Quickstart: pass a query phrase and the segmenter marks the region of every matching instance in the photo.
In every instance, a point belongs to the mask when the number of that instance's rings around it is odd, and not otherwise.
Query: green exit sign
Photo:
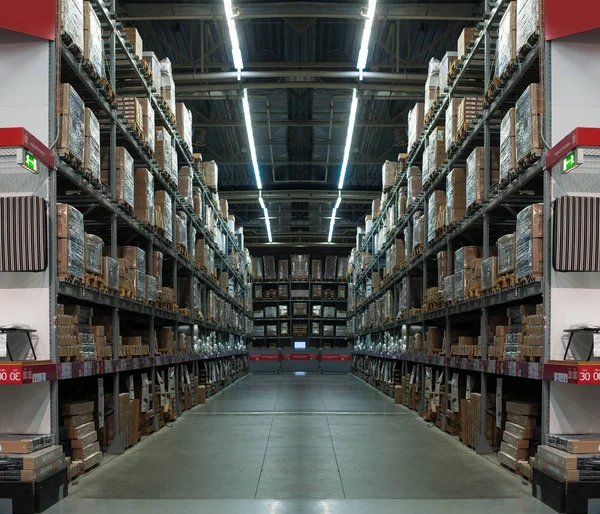
[[[31,153],[26,151],[23,156],[23,166],[32,171],[36,173],[37,173],[38,169],[38,161],[36,157],[32,154]]]
[[[573,151],[566,156],[563,161],[563,172],[567,172],[577,166],[576,151]]]

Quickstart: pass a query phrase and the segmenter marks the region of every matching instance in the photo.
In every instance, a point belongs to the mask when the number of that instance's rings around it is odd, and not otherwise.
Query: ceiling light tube
[[[343,187],[346,171],[348,164],[349,156],[355,123],[356,119],[358,100],[357,90],[353,88],[353,94],[350,112],[349,122],[345,146],[339,182],[338,184],[338,188],[340,191]]]
[[[237,71],[237,78],[239,82],[241,79],[241,71],[244,67],[235,22],[236,13],[234,13],[232,2],[231,0],[224,0],[224,8],[228,26],[232,49],[232,54],[235,67]]]
[[[334,207],[332,211],[332,215],[330,220],[330,224],[328,238],[328,243],[332,243],[332,238],[333,230],[335,222],[337,209]]]
[[[262,191],[259,191],[259,203],[262,209],[264,210],[266,207],[264,200],[262,197]]]
[[[272,236],[270,222],[268,211],[268,210],[265,206],[263,209],[268,238],[269,243],[272,243]]]
[[[338,193],[338,197],[335,204],[335,209],[337,210],[339,207],[341,203],[342,198],[341,197],[341,190],[339,190]]]
[[[253,133],[247,89],[244,89],[243,94],[242,101],[246,128],[249,146],[253,168],[258,189],[261,190],[262,186],[257,158],[257,155],[255,146]]]
[[[357,61],[357,68],[359,72],[359,80],[363,81],[363,73],[366,66],[369,48],[369,42],[376,8],[377,0],[369,0],[367,10],[365,16],[365,25],[359,53]]]

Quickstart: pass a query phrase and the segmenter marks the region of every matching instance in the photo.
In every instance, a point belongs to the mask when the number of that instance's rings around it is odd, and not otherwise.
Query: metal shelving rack
[[[258,310],[263,310],[265,306],[270,306],[284,304],[288,305],[290,315],[286,317],[266,318],[254,318],[254,326],[261,324],[267,325],[277,323],[278,329],[281,322],[288,323],[290,335],[273,337],[263,336],[259,337],[254,334],[255,347],[262,347],[272,340],[287,342],[291,345],[294,340],[305,340],[309,348],[325,348],[326,343],[330,348],[347,346],[347,335],[327,337],[311,335],[312,327],[312,322],[330,323],[334,324],[334,333],[337,326],[347,324],[347,317],[339,318],[312,317],[312,305],[319,304],[333,306],[346,309],[347,303],[348,286],[345,282],[337,281],[313,280],[311,276],[307,281],[292,280],[291,276],[287,281],[257,281],[252,285],[265,287],[272,286],[287,285],[288,298],[282,299],[269,299],[253,297],[254,313]],[[346,289],[346,296],[341,299],[320,299],[312,297],[312,289],[314,285],[327,286],[338,286],[343,285]],[[308,322],[308,336],[292,336],[292,326],[293,322]],[[308,309],[308,317],[296,317],[292,316],[293,303],[307,303]],[[310,296],[306,298],[291,298],[291,286],[307,286]]]
[[[179,297],[178,277],[195,277],[199,281],[202,310],[198,318],[193,311],[188,315],[106,293],[83,286],[51,278],[58,293],[58,303],[71,299],[93,306],[108,307],[112,313],[113,341],[113,360],[57,363],[55,376],[60,380],[82,377],[111,375],[113,394],[120,392],[121,372],[146,369],[150,372],[152,392],[157,382],[157,369],[162,366],[175,366],[177,384],[186,373],[198,376],[203,365],[216,379],[239,378],[247,369],[246,351],[180,354],[177,333],[184,327],[198,326],[198,335],[203,338],[214,332],[218,342],[244,343],[249,315],[245,309],[249,280],[245,262],[241,272],[228,261],[233,252],[241,253],[240,241],[227,229],[227,221],[220,216],[209,191],[194,162],[191,151],[178,132],[161,97],[143,73],[143,63],[134,57],[131,43],[121,34],[122,24],[117,20],[114,0],[107,7],[102,0],[91,0],[91,4],[101,23],[105,48],[107,78],[114,93],[149,98],[154,109],[157,126],[164,126],[170,134],[180,166],[188,166],[193,170],[194,186],[200,188],[203,205],[211,207],[215,214],[215,224],[226,234],[224,250],[219,247],[202,220],[195,215],[193,207],[187,203],[154,158],[140,143],[108,95],[101,88],[93,70],[65,44],[60,44],[59,68],[61,82],[69,82],[97,115],[101,126],[101,137],[110,147],[110,192],[101,186],[88,181],[86,177],[63,160],[58,161],[55,194],[59,201],[79,207],[84,213],[97,208],[103,209],[108,219],[104,230],[110,234],[110,239],[105,241],[112,257],[116,258],[119,244],[136,244],[146,251],[147,273],[152,274],[152,251],[161,251],[172,273],[173,287]],[[184,212],[187,216],[189,257],[177,250],[175,237],[168,243],[118,204],[116,197],[116,150],[117,146],[125,146],[132,156],[137,167],[145,167],[152,173],[156,186],[168,192],[172,200],[173,234],[177,231],[175,213]],[[119,325],[128,320],[147,323],[150,336],[150,357],[119,359]],[[214,278],[193,263],[194,243],[191,227],[215,253],[215,270],[226,271],[233,282],[234,296],[222,290]],[[241,321],[241,327],[219,326],[207,319],[207,294],[209,290],[230,305]],[[158,355],[155,346],[155,327],[165,323],[174,328],[175,348],[173,355]],[[119,431],[119,409],[114,413],[115,433]],[[176,386],[176,409],[181,414],[181,400]],[[190,304],[193,305],[194,292],[191,284],[189,294]],[[74,189],[78,192],[77,196],[65,193]],[[220,376],[226,371],[232,376]],[[154,425],[158,428],[158,415]]]
[[[478,26],[478,33],[467,49],[468,54],[460,60],[455,77],[434,105],[420,136],[409,150],[408,158],[378,218],[373,221],[373,229],[366,235],[354,261],[360,263],[364,253],[370,256],[369,265],[352,275],[355,310],[348,315],[354,327],[356,341],[372,340],[374,346],[384,341],[384,333],[400,339],[404,330],[422,331],[424,341],[427,326],[437,326],[449,333],[454,322],[471,323],[482,334],[487,333],[488,309],[494,306],[508,306],[530,301],[543,302],[544,283],[537,282],[470,299],[432,311],[412,313],[409,304],[403,317],[395,316],[399,309],[400,281],[406,277],[422,277],[423,297],[427,288],[436,285],[428,279],[435,268],[434,260],[438,252],[445,250],[448,256],[448,268],[453,269],[453,252],[466,241],[483,247],[483,258],[489,257],[491,218],[499,209],[513,205],[521,208],[530,203],[542,202],[544,186],[541,160],[522,170],[507,184],[491,184],[491,147],[498,146],[500,121],[508,108],[513,107],[517,98],[531,82],[540,82],[541,52],[543,44],[537,41],[511,64],[511,76],[497,91],[495,98],[485,104],[483,112],[471,124],[461,142],[451,150],[441,167],[431,172],[418,197],[407,207],[405,216],[398,216],[397,207],[400,188],[406,184],[407,172],[411,166],[420,166],[426,140],[435,127],[444,126],[444,115],[452,96],[483,95],[491,84],[497,30],[501,18],[510,3],[506,0],[486,0],[485,14]],[[442,189],[446,176],[454,167],[463,167],[470,152],[477,147],[484,147],[484,198],[482,203],[441,236],[429,241],[426,233],[422,252],[386,280],[381,287],[367,297],[363,294],[368,279],[373,271],[380,272],[385,268],[385,253],[408,227],[407,249],[412,247],[413,214],[422,209],[424,213],[424,227],[428,226],[428,199],[436,189]],[[438,372],[444,371],[444,390],[448,391],[450,370],[464,370],[478,375],[482,397],[487,394],[489,377],[494,375],[543,380],[543,365],[538,362],[506,362],[487,358],[487,344],[481,344],[481,359],[451,357],[449,338],[445,338],[442,355],[398,354],[358,350],[354,355],[354,368],[360,375],[369,359],[400,362],[404,375],[415,366],[416,380],[425,383],[425,365],[436,366]],[[359,330],[358,318],[370,304],[391,290],[393,294],[394,321],[366,330]],[[376,232],[384,230],[388,209],[396,209],[394,218],[398,221],[380,249],[375,248]],[[475,450],[482,453],[491,451],[483,434]],[[526,186],[535,192],[524,203],[518,196]],[[486,406],[480,412],[481,426],[486,427]],[[442,430],[446,423],[446,409],[442,408]],[[410,303],[410,280],[407,280],[407,298]],[[422,393],[419,412],[424,412],[424,398]]]

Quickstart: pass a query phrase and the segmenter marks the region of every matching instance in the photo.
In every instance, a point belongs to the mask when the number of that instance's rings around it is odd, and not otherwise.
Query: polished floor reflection
[[[455,439],[428,425],[413,412],[396,405],[388,398],[350,375],[250,375],[135,447],[124,455],[109,462],[71,488],[69,498],[52,509],[50,513],[97,513],[150,514],[168,511],[173,514],[198,512],[291,513],[421,513],[438,512],[453,513],[510,512],[514,514],[553,512],[531,497],[530,487],[489,460],[476,455]]]

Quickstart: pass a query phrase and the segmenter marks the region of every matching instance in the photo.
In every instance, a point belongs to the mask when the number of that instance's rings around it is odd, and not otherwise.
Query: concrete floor
[[[166,428],[100,468],[70,488],[70,497],[48,512],[52,514],[98,513],[149,514],[168,511],[172,514],[241,512],[248,513],[388,513],[479,513],[483,512],[544,513],[554,512],[531,497],[530,487],[489,460],[476,455],[455,439],[428,425],[413,412],[396,405],[388,398],[350,375],[250,375],[184,416],[170,428]]]

